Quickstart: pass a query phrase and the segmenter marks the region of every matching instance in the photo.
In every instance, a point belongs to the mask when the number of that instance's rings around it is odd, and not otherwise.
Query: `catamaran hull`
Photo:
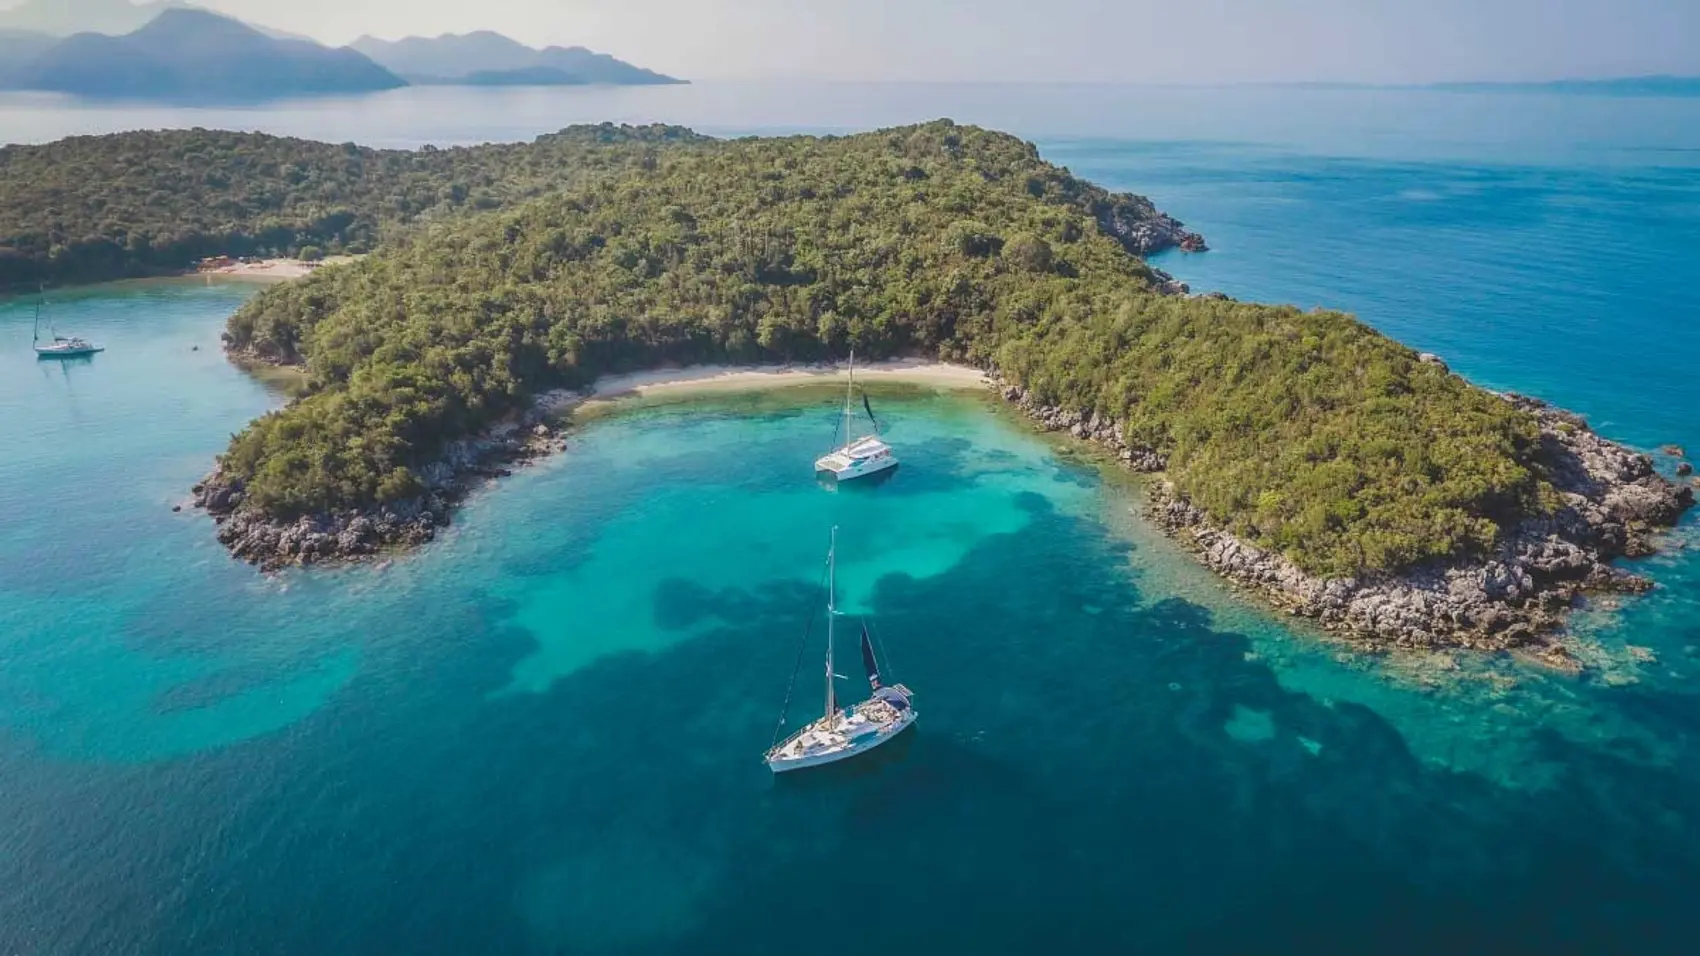
[[[868,476],[888,470],[897,466],[898,462],[894,455],[881,459],[874,459],[858,462],[842,467],[835,467],[824,458],[816,463],[817,474],[829,476],[840,482]]]
[[[868,752],[897,737],[915,721],[917,715],[913,709],[907,709],[898,721],[887,731],[869,736],[842,750],[822,754],[808,755],[795,758],[769,758],[767,763],[772,772],[777,774],[816,767],[843,761]]]

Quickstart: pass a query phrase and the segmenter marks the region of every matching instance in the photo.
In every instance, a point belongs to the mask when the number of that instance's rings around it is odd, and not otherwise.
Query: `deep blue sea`
[[[109,347],[83,363],[39,363],[28,350],[33,304],[0,300],[0,954],[756,954],[894,947],[919,953],[1694,953],[1700,933],[1700,536],[1692,517],[1641,570],[1661,585],[1647,597],[1589,607],[1573,629],[1590,670],[1573,680],[1492,658],[1365,659],[1243,601],[1137,519],[1138,488],[974,395],[888,387],[873,394],[905,463],[883,486],[832,493],[813,484],[808,465],[832,436],[835,393],[806,390],[629,405],[575,429],[568,452],[480,490],[437,543],[384,566],[264,576],[227,558],[202,515],[172,512],[233,431],[283,399],[223,360],[217,333],[252,287],[164,280],[53,293],[52,323]],[[651,90],[405,91],[357,100],[238,110],[123,109],[33,96],[0,96],[0,142],[161,125],[254,129],[391,146],[521,139],[581,120],[674,121],[715,133],[840,132],[948,115],[1032,137],[1049,158],[1104,184],[1144,193],[1209,237],[1215,251],[1160,262],[1200,291],[1347,309],[1486,386],[1552,398],[1638,448],[1700,444],[1700,100],[1349,90],[705,85]],[[775,781],[763,766],[836,523],[845,607],[875,620],[893,674],[918,692],[916,729],[859,764]],[[818,644],[808,650],[791,720],[818,706]]]

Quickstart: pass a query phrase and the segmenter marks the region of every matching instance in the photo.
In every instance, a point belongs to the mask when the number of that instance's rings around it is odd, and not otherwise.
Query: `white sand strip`
[[[788,386],[844,382],[846,366],[838,364],[815,365],[721,366],[695,366],[686,368],[660,369],[600,378],[592,391],[592,400],[605,400],[628,396],[650,396],[669,393],[701,393],[749,391]],[[914,384],[946,389],[973,389],[986,387],[990,382],[980,370],[966,366],[918,359],[879,362],[857,366],[855,372],[859,381]]]

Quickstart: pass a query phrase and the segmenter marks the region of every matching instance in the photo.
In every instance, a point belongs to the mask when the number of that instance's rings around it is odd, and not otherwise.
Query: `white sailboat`
[[[835,582],[836,527],[828,557],[827,616],[827,647],[825,663],[825,714],[771,748],[764,759],[775,774],[842,761],[867,752],[896,737],[916,720],[911,691],[902,684],[886,685],[881,682],[877,659],[865,624],[861,632],[862,659],[872,691],[867,700],[840,711],[836,701],[834,663],[835,624],[840,612],[836,609]]]
[[[849,363],[849,381],[842,413],[841,433],[846,440],[844,444],[816,461],[815,465],[817,474],[829,474],[839,482],[887,471],[899,463],[893,451],[879,436],[878,421],[864,392],[863,405],[873,427],[873,433],[852,439],[854,420],[854,355],[852,351]]]
[[[50,323],[50,339],[46,344],[42,343],[40,328],[42,312],[42,301],[38,295],[35,314],[35,326],[33,332],[33,348],[39,358],[74,358],[88,356],[103,351],[103,347],[95,345],[79,337],[74,336],[66,337],[53,334]]]

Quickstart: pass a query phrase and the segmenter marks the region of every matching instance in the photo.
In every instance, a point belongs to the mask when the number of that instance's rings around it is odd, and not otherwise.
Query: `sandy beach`
[[[339,256],[313,262],[288,258],[275,258],[245,262],[237,261],[211,267],[204,265],[196,270],[197,274],[235,280],[261,282],[278,282],[301,278],[309,275],[318,268],[354,261],[356,256]]]
[[[654,370],[599,378],[586,404],[596,404],[628,396],[648,397],[673,393],[693,394],[755,390],[779,387],[843,382],[847,366],[840,364],[794,365],[728,366],[716,365]],[[977,389],[990,384],[982,371],[971,367],[921,359],[903,359],[857,365],[855,371],[859,381],[913,384],[943,389]]]

